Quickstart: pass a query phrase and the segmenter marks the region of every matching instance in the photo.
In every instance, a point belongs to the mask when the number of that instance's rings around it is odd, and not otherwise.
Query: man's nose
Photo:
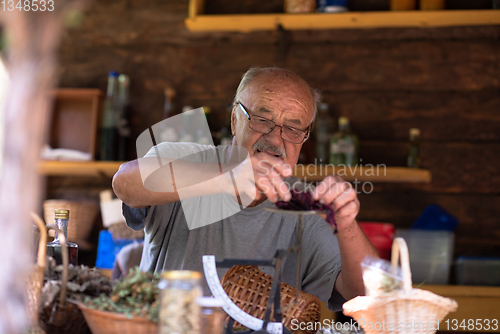
[[[268,134],[265,136],[267,136],[266,140],[272,144],[273,144],[276,146],[281,147],[282,143],[281,132],[281,127],[277,126],[275,126],[273,130]]]

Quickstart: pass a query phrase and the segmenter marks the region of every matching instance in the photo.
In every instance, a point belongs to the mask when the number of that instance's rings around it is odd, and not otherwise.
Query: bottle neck
[[[350,131],[350,128],[348,123],[340,123],[339,126],[339,131],[348,132]]]
[[[55,221],[55,225],[63,232],[66,242],[68,242],[68,219],[64,219],[56,218]],[[56,242],[60,243],[58,232],[56,230],[54,242]]]

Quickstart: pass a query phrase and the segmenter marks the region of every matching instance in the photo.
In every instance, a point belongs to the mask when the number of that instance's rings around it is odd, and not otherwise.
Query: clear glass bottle
[[[68,230],[69,214],[69,210],[61,209],[55,209],[55,224],[64,234],[66,241],[66,245],[68,249],[69,260],[69,264],[78,265],[78,244],[68,241]],[[62,264],[62,250],[58,234],[56,231],[55,238],[52,242],[47,243],[47,256],[50,256],[54,258],[57,264]]]
[[[349,124],[349,119],[345,117],[339,117],[338,123],[339,125],[339,130],[333,134],[330,140],[330,156],[329,163],[335,165],[343,165],[350,166],[358,164],[358,158],[359,142],[358,138],[351,130]]]
[[[100,160],[113,161],[117,159],[118,153],[118,127],[117,127],[119,107],[118,102],[118,73],[111,71],[108,76],[108,82],[106,99],[104,103],[103,112],[103,116],[101,128]]]
[[[420,153],[420,129],[416,128],[411,128],[409,131],[409,136],[410,144],[408,157],[407,162],[407,166],[411,168],[420,168],[421,166]]]
[[[122,161],[126,161],[126,147],[128,140],[130,136],[130,129],[128,119],[129,95],[129,77],[124,74],[120,74],[118,78],[118,116],[117,124],[118,140],[118,151],[117,160]]]
[[[200,283],[201,277],[201,273],[193,271],[181,270],[167,271],[162,273],[162,278],[159,284],[160,294],[159,329],[159,334],[182,334],[186,333],[201,334],[201,320],[200,305],[196,302],[202,295],[202,289]]]

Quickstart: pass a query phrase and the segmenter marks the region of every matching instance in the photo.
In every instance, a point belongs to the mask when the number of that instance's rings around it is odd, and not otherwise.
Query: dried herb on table
[[[278,201],[276,204],[277,207],[284,210],[299,211],[306,211],[313,210],[324,211],[327,213],[326,220],[334,229],[334,233],[337,233],[337,226],[335,221],[335,217],[333,209],[328,205],[319,203],[319,201],[313,200],[311,193],[307,191],[306,192],[302,192],[295,189],[290,189],[292,197],[291,197],[290,201],[286,202],[282,201]]]
[[[86,298],[85,303],[87,307],[100,310],[121,313],[125,314],[129,318],[134,316],[147,318],[155,322],[158,322],[159,302],[159,293],[158,284],[160,279],[160,275],[140,271],[139,267],[135,267],[119,282],[114,286],[110,296],[102,295],[95,299]]]
[[[90,268],[84,265],[74,266],[70,264],[68,268],[68,277],[66,298],[79,301],[83,300],[85,296],[90,296],[94,297],[103,294],[109,294],[112,289],[112,285],[108,277],[99,272],[96,268]],[[56,265],[54,258],[49,258],[45,270],[45,282],[42,291],[42,306],[46,307],[53,304],[54,300],[58,299],[61,286],[62,274],[62,265]]]

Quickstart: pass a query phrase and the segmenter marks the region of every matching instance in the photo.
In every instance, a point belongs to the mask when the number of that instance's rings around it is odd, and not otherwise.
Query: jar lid
[[[55,219],[69,219],[69,210],[63,209],[56,209],[55,212]]]
[[[220,298],[206,297],[201,297],[196,299],[197,304],[201,306],[202,307],[222,307],[225,305],[223,301],[224,300],[218,299]]]
[[[182,270],[173,270],[169,271],[165,271],[161,274],[162,278],[169,279],[200,279],[201,277],[201,273],[196,271]]]

